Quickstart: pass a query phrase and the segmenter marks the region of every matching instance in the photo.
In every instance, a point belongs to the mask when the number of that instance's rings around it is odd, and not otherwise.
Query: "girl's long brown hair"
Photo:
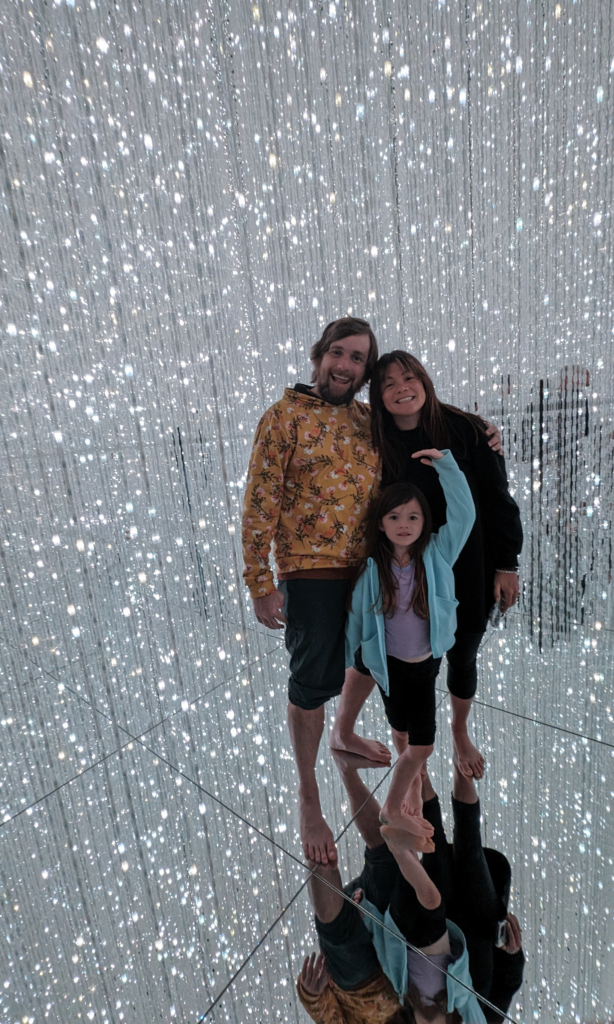
[[[422,491],[410,483],[400,483],[386,487],[370,505],[365,520],[365,561],[357,568],[356,579],[365,570],[367,557],[373,558],[378,570],[383,614],[390,616],[394,613],[398,591],[397,582],[392,570],[393,547],[381,527],[382,518],[394,509],[406,504],[414,499],[418,501],[424,517],[424,526],[420,536],[409,549],[409,554],[414,564],[415,587],[410,606],[421,619],[429,619],[427,580],[422,556],[430,540],[432,529],[432,519],[429,505]]]
[[[476,445],[480,432],[484,433],[484,425],[479,418],[454,406],[440,402],[435,393],[433,382],[422,364],[413,355],[401,350],[396,350],[380,357],[372,373],[369,395],[372,418],[372,436],[375,448],[382,458],[383,478],[387,483],[402,479],[405,471],[406,455],[404,446],[397,434],[391,414],[385,409],[382,396],[383,384],[387,371],[391,365],[396,363],[404,370],[411,372],[423,385],[426,397],[422,410],[421,425],[435,447],[439,449],[450,447],[454,439],[464,445],[461,435],[454,430],[454,423],[445,411],[451,412],[469,421],[474,428]]]

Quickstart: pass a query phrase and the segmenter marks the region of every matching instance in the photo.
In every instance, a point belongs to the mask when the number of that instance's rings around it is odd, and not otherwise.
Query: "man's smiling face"
[[[316,366],[314,393],[327,402],[334,405],[344,405],[349,403],[352,398],[361,388],[364,382],[365,373],[370,344],[369,335],[352,335],[332,343],[330,347]]]

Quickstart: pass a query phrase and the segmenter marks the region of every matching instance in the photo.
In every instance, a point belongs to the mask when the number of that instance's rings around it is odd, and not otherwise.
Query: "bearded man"
[[[243,516],[244,577],[253,600],[256,617],[261,624],[272,629],[285,628],[285,643],[290,656],[288,725],[298,771],[301,836],[305,856],[314,863],[335,864],[337,856],[332,833],[322,814],[315,771],[316,759],[324,724],[324,704],[342,691],[345,673],[344,638],[347,601],[353,567],[360,562],[363,548],[362,520],[378,479],[378,457],[371,444],[369,407],[353,398],[369,379],[378,357],[377,341],[369,323],[360,318],[345,317],[329,323],[310,353],[313,366],[312,384],[286,388],[283,397],[266,411],[258,424],[250,461]],[[380,764],[389,764],[390,752],[381,744],[367,739],[365,753]],[[272,547],[279,581],[276,587],[268,561]]]

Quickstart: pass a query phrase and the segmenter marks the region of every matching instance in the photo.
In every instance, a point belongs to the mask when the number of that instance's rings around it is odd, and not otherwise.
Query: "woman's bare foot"
[[[318,803],[304,800],[300,801],[300,832],[304,855],[308,860],[318,864],[326,865],[330,864],[334,865],[337,861],[337,852],[332,831],[325,821]]]
[[[378,741],[358,736],[354,731],[344,737],[337,729],[333,728],[330,738],[330,748],[334,751],[343,751],[357,755],[373,762],[380,766],[389,766],[391,762],[391,754],[388,748]]]
[[[453,757],[453,762],[461,774],[478,779],[483,777],[485,769],[485,763],[484,758],[480,752],[471,741],[466,731],[463,732],[453,733],[453,744],[454,748]]]
[[[425,819],[421,815],[415,814],[409,814],[401,808],[394,808],[388,807],[385,803],[380,812],[380,821],[383,826],[389,826],[394,829],[403,831],[417,837],[431,837],[434,832],[433,826]]]

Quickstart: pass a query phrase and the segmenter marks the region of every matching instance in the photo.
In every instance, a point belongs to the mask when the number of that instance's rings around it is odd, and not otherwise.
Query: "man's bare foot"
[[[388,748],[378,741],[359,736],[354,732],[344,738],[334,727],[330,737],[330,744],[331,750],[353,753],[373,762],[380,766],[389,766],[391,762],[391,754]]]
[[[408,814],[401,808],[389,808],[386,804],[381,808],[379,819],[383,826],[389,826],[394,829],[402,830],[416,837],[431,837],[434,833],[434,829],[432,825],[420,815],[416,814]]]
[[[454,748],[453,757],[453,763],[461,774],[469,778],[481,779],[484,775],[485,767],[484,757],[471,741],[467,733],[453,733],[453,744]]]
[[[303,800],[300,809],[300,828],[302,845],[304,854],[307,859],[317,864],[337,864],[337,853],[332,831],[327,824],[318,805]]]
[[[391,851],[395,851],[402,847],[407,850],[410,850],[416,853],[430,853],[435,851],[435,844],[431,837],[425,836],[417,836],[410,833],[406,830],[397,828],[387,825],[382,825],[380,829],[381,834]]]

